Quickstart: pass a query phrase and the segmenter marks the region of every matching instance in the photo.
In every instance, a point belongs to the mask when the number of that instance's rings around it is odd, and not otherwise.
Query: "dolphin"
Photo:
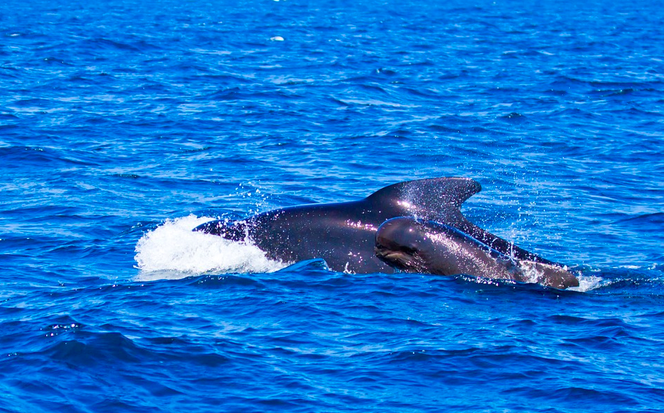
[[[451,275],[464,274],[493,279],[504,279],[527,283],[536,283],[559,289],[579,286],[578,279],[561,265],[527,260],[521,260],[505,254],[450,226],[432,221],[424,221],[411,217],[398,217],[386,221],[377,230],[375,240],[375,252],[377,257],[388,264],[402,271],[440,275]]]
[[[374,251],[376,233],[379,226],[389,219],[404,216],[412,216],[419,219],[435,221],[456,229],[508,256],[537,263],[554,264],[474,225],[462,215],[460,208],[464,201],[481,190],[480,183],[468,178],[433,178],[398,183],[383,188],[363,199],[343,203],[315,204],[283,208],[262,213],[240,221],[216,220],[202,224],[193,230],[216,235],[235,241],[252,242],[270,258],[286,262],[296,262],[316,258],[324,259],[331,270],[359,273],[393,273],[395,269],[378,258]]]

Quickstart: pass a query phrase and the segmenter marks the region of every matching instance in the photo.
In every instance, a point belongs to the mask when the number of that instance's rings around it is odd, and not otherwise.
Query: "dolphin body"
[[[552,265],[556,264],[523,249],[474,225],[461,214],[460,207],[464,201],[481,190],[480,183],[468,178],[432,178],[399,183],[388,186],[360,200],[342,203],[304,205],[268,211],[240,221],[215,220],[201,225],[193,230],[216,235],[235,241],[251,241],[270,258],[290,263],[316,258],[323,258],[331,270],[361,273],[391,273],[396,270],[375,255],[375,237],[379,226],[391,218],[410,216],[429,221],[435,221],[460,231],[504,255],[531,262]]]
[[[507,255],[450,226],[431,221],[424,221],[409,217],[400,217],[385,221],[377,230],[375,241],[375,252],[377,257],[391,266],[406,272],[425,273],[444,275],[466,274],[486,278],[512,280],[527,283],[536,283],[560,289],[579,285],[578,279],[560,265],[515,258]]]

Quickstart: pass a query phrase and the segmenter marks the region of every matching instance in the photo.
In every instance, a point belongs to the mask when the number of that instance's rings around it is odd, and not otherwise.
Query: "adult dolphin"
[[[481,190],[480,183],[468,178],[434,178],[399,183],[388,186],[363,199],[353,202],[297,206],[270,211],[239,221],[216,220],[200,225],[194,230],[217,235],[236,241],[251,241],[271,258],[287,262],[294,262],[316,258],[324,258],[331,270],[364,273],[378,272],[391,273],[395,270],[379,259],[374,252],[375,237],[378,227],[388,219],[403,216],[412,216],[426,220],[433,220],[457,229],[486,244],[504,254],[529,261],[553,264],[548,261],[478,227],[470,222],[461,214],[460,207],[464,201]]]
[[[377,257],[392,266],[403,271],[441,275],[451,275],[464,274],[493,279],[505,279],[528,283],[536,283],[560,289],[579,286],[578,278],[559,265],[518,259],[502,253],[453,227],[432,221],[424,221],[409,217],[400,217],[385,221],[377,230],[375,241],[375,250]]]

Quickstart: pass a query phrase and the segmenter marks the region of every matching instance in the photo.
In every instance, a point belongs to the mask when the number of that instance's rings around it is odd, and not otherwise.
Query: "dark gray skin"
[[[250,241],[264,251],[269,258],[289,262],[295,262],[322,257],[332,270],[360,273],[393,273],[394,269],[376,257],[374,251],[375,237],[378,227],[388,219],[403,216],[415,216],[422,219],[436,221],[457,229],[490,246],[501,253],[530,261],[551,264],[551,262],[518,247],[472,224],[461,214],[460,207],[465,200],[482,189],[480,184],[469,178],[435,178],[398,183],[384,188],[361,200],[343,203],[306,205],[280,209],[263,213],[241,221],[212,221],[199,226],[194,230],[217,235],[236,241]]]
[[[450,226],[430,221],[426,222],[410,217],[399,217],[387,221],[378,228],[375,240],[375,252],[377,257],[391,266],[406,272],[424,273],[450,276],[451,275],[464,274],[492,279],[504,279],[530,283],[536,283],[560,289],[579,286],[578,279],[558,264],[545,263],[518,259],[501,252]]]

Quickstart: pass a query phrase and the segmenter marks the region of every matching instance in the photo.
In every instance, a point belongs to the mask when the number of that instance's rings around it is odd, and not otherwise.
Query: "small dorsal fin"
[[[436,220],[443,223],[456,223],[460,220],[465,221],[459,209],[464,201],[481,190],[481,184],[469,178],[432,178],[398,183],[384,188],[367,197],[372,203],[380,205],[391,205],[398,208],[403,209],[404,215],[410,215],[430,220]]]

